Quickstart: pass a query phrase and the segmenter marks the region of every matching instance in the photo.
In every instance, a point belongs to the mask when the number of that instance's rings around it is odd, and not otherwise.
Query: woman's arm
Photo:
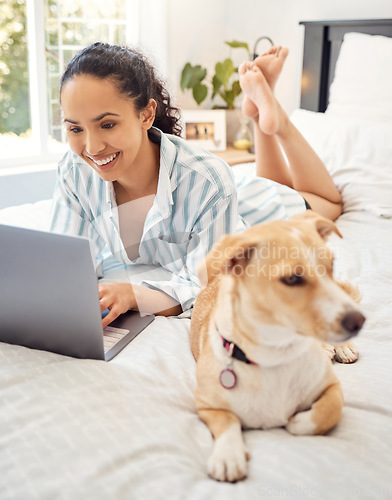
[[[83,165],[79,164],[74,168],[74,158],[71,152],[68,152],[59,163],[57,175],[57,180],[53,196],[53,200],[51,209],[49,230],[55,233],[72,235],[85,237],[89,239],[92,249],[92,255],[95,257],[94,266],[98,279],[103,276],[102,271],[103,253],[105,246],[105,242],[96,229],[92,218],[93,214],[88,208],[88,203],[83,203],[89,195],[83,170]],[[78,182],[76,183],[72,172],[78,168],[79,173]]]
[[[174,299],[165,293],[160,291],[150,289],[146,287],[127,283],[115,283],[111,284],[99,285],[99,293],[101,312],[108,308],[110,311],[102,321],[103,329],[120,315],[131,309],[145,313],[166,316],[175,316],[181,314],[182,309],[179,303]]]
[[[99,285],[101,305],[101,311],[109,307],[110,312],[104,319],[105,326],[111,322],[120,314],[132,309],[164,316],[176,315],[191,308],[200,289],[200,282],[197,275],[197,270],[214,243],[218,241],[222,235],[235,231],[238,218],[236,192],[224,197],[217,196],[213,203],[208,203],[196,219],[188,238],[186,249],[179,243],[179,250],[174,242],[169,247],[173,253],[171,258],[165,254],[165,262],[161,263],[162,267],[171,272],[171,278],[164,280],[143,280],[140,285],[133,285],[129,283],[122,283],[103,285]],[[180,262],[180,250],[184,255]]]

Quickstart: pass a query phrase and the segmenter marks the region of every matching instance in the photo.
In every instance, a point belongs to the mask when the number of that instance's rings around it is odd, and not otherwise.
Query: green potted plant
[[[199,106],[206,98],[211,90],[211,100],[217,96],[221,97],[225,104],[223,106],[215,105],[212,107],[217,108],[235,109],[235,103],[236,99],[242,92],[239,82],[238,75],[238,68],[236,68],[231,58],[228,58],[215,64],[215,73],[209,81],[207,75],[207,69],[199,65],[193,66],[191,63],[187,62],[182,70],[180,83],[183,93],[188,89],[192,90],[193,97]],[[233,48],[242,48],[247,51],[248,59],[250,58],[250,51],[247,42],[233,41],[224,43]]]

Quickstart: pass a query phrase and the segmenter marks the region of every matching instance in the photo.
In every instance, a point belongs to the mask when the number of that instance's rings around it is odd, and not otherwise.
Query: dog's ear
[[[336,233],[341,239],[343,237],[334,222],[308,209],[306,212],[300,214],[291,218],[298,220],[303,220],[307,221],[311,223],[322,238],[323,238],[325,241],[332,232]]]
[[[220,274],[225,274],[234,273],[239,276],[249,261],[256,246],[253,240],[247,240],[240,234],[224,235],[213,247],[206,257],[203,263],[199,265],[197,272],[202,286],[206,286],[213,278]]]

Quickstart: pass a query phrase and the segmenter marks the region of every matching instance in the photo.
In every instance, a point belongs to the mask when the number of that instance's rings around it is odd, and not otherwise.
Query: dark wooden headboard
[[[329,94],[329,88],[334,76],[334,71],[344,34],[348,32],[357,32],[374,35],[381,35],[392,37],[392,19],[379,19],[375,20],[324,21],[301,21],[300,24],[304,26],[305,30],[301,92],[301,108],[313,111],[323,112],[327,109]]]

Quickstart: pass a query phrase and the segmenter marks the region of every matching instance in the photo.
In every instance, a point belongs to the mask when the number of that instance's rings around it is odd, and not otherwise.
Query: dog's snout
[[[352,335],[356,335],[361,329],[364,323],[366,318],[358,311],[353,311],[346,314],[342,319],[341,323],[346,332],[350,333]]]

